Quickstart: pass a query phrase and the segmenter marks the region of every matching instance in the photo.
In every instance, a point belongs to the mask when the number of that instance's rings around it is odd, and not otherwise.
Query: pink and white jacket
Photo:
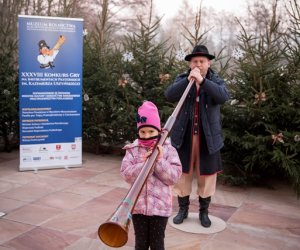
[[[163,146],[163,157],[157,160],[154,166],[154,171],[149,176],[141,192],[134,209],[133,214],[141,214],[149,216],[155,215],[160,216],[169,217],[172,212],[172,195],[171,186],[175,184],[179,179],[182,173],[182,168],[180,160],[176,150],[171,144],[169,140],[166,140]],[[127,149],[121,165],[121,175],[127,183],[133,184],[133,183],[139,174],[144,164],[144,160],[143,157],[147,151],[146,147],[138,144],[138,140],[136,140],[132,143],[127,145],[122,149]]]

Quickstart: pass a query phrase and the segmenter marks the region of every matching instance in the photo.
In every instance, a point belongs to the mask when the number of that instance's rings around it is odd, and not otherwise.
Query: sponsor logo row
[[[34,151],[32,147],[22,147],[22,152],[25,153],[32,153]],[[76,151],[77,147],[77,145],[75,144],[66,145],[69,147],[67,149],[65,144],[64,147],[64,148],[68,150],[75,151]],[[49,147],[47,146],[40,146],[38,150],[40,152],[47,152],[49,151]],[[62,145],[60,144],[56,144],[55,146],[55,150],[58,152],[62,152]],[[52,146],[51,149],[52,151]]]
[[[43,158],[39,156],[23,156],[22,159],[23,162],[42,161],[40,160],[61,160],[76,159],[80,157],[79,155],[70,156],[66,155],[64,156],[55,156],[43,157]]]

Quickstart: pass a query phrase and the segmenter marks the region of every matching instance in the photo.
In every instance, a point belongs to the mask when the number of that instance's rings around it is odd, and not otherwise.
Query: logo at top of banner
[[[38,43],[39,50],[39,54],[37,58],[37,60],[40,64],[40,68],[43,69],[47,69],[51,68],[52,70],[55,66],[54,65],[54,61],[56,57],[59,52],[60,48],[65,42],[66,38],[64,37],[66,36],[60,35],[56,43],[51,50],[50,47],[45,40],[40,40]]]

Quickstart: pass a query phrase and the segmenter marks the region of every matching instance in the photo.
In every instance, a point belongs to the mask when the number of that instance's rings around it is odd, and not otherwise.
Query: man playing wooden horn
[[[228,100],[229,96],[223,80],[210,68],[211,62],[215,57],[209,53],[207,48],[203,45],[196,45],[191,53],[184,58],[189,62],[189,69],[187,73],[180,74],[170,86],[166,89],[165,95],[169,102],[178,102],[191,79],[195,79],[195,84],[190,90],[171,133],[171,137],[172,145],[177,149],[182,165],[182,169],[183,173],[179,181],[173,188],[178,195],[179,211],[172,221],[176,224],[181,224],[188,215],[189,203],[190,205],[189,197],[192,190],[192,180],[195,173],[198,185],[197,194],[199,197],[199,219],[203,227],[211,227],[211,222],[208,216],[208,210],[212,195],[214,195],[216,187],[217,173],[222,171],[222,165],[220,151],[224,144],[222,134],[220,111],[220,105],[225,103]]]

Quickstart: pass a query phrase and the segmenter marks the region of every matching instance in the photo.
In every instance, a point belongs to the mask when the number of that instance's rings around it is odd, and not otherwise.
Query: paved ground
[[[119,177],[119,171],[121,156],[102,156],[84,153],[83,157],[84,163],[82,168],[47,170],[40,170],[36,174],[32,171],[18,172],[18,150],[9,154],[0,152],[0,211],[7,214],[0,218],[0,250],[18,249],[39,250],[88,250],[111,249],[103,244],[97,237],[97,229],[114,211],[126,194],[128,189],[127,184]],[[289,250],[300,249],[300,203],[291,189],[282,184],[277,184],[274,190],[254,187],[245,189],[218,185],[216,194],[213,198],[210,213],[226,221],[227,227],[224,231],[215,234],[205,235],[186,233],[173,228],[168,225],[166,232],[166,249],[183,250],[259,250],[276,249]],[[122,249],[133,249],[134,241],[133,228],[130,226],[129,239],[126,245]],[[198,208],[196,196],[192,196],[191,212],[196,212]],[[174,197],[174,214],[177,209],[176,197]]]

